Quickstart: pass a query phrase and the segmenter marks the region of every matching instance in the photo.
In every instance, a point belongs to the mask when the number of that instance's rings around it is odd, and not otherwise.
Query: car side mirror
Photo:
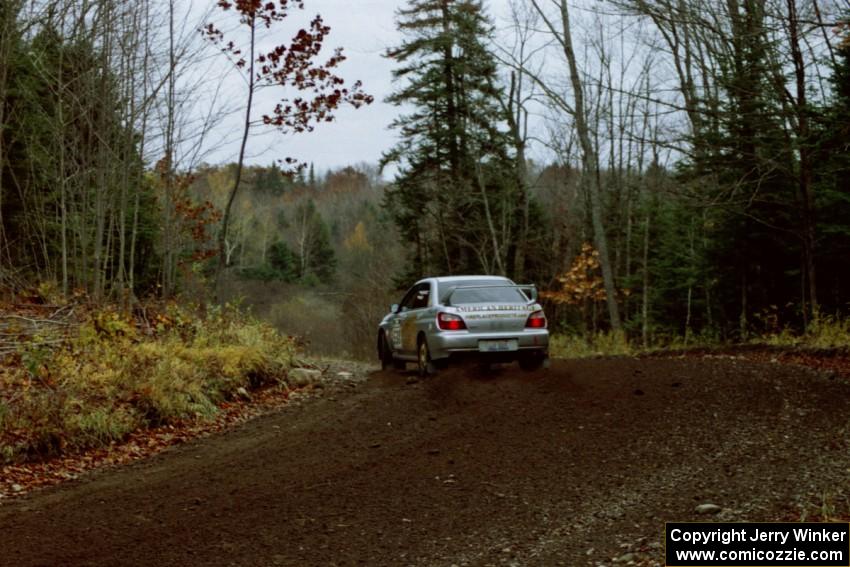
[[[390,308],[390,312],[393,313],[397,313],[399,308],[399,305],[397,304],[392,304]]]

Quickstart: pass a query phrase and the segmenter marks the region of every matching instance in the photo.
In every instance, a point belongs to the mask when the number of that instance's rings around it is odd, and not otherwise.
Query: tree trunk
[[[169,17],[169,71],[167,85],[166,119],[164,169],[164,186],[163,213],[164,217],[163,236],[162,297],[170,297],[175,290],[174,271],[176,240],[175,234],[176,230],[174,183],[175,167],[175,139],[176,87],[176,64],[174,17],[174,0],[170,0],[168,5]]]
[[[816,319],[818,315],[818,307],[815,264],[816,230],[814,195],[812,183],[813,176],[811,154],[809,146],[810,130],[807,104],[806,83],[806,69],[800,45],[799,27],[796,0],[787,0],[789,15],[789,38],[796,79],[797,143],[799,154],[799,176],[798,183],[801,212],[803,253],[804,259],[803,271],[806,275],[809,309],[812,319]]]
[[[649,244],[651,216],[648,211],[645,219],[643,239],[643,266],[642,297],[641,316],[642,324],[641,328],[642,334],[642,343],[644,348],[649,348],[648,340],[649,322],[648,318],[649,304]]]
[[[139,154],[143,160],[145,155],[148,113],[148,94],[147,81],[149,65],[149,53],[150,3],[145,0],[144,9],[145,16],[144,21],[144,53],[142,65],[142,75],[143,79],[142,98],[143,103],[139,148]],[[134,197],[132,226],[130,240],[128,280],[128,286],[131,294],[135,295],[135,270],[136,246],[138,235],[141,192],[145,182],[145,174],[144,167],[138,166],[137,185]]]
[[[219,272],[223,271],[227,266],[228,257],[226,240],[233,202],[239,189],[243,170],[245,153],[251,125],[252,106],[255,89],[255,60],[256,26],[255,16],[251,14],[250,19],[250,44],[248,79],[248,97],[245,114],[242,137],[235,175],[234,185],[229,195],[222,219],[222,226],[219,235]]]
[[[502,258],[502,248],[500,245],[498,237],[493,221],[486,189],[486,185],[479,163],[477,178],[483,201],[488,228],[493,249],[494,259],[494,264],[500,275],[506,275]]]
[[[513,277],[519,281],[524,280],[528,241],[530,217],[530,201],[525,150],[526,146],[526,124],[525,119],[526,113],[523,108],[522,99],[523,69],[519,68],[519,78],[515,72],[511,72],[511,79],[508,102],[505,108],[508,125],[515,152],[515,171],[518,194],[518,203],[522,216],[513,265]]]
[[[0,22],[0,57],[0,125],[5,124],[6,99],[6,88],[8,77],[8,63],[11,59],[13,49],[16,36],[14,28],[15,24],[13,15],[17,13],[17,4],[9,3],[5,9],[9,11],[8,15],[3,13],[3,18]],[[5,237],[5,223],[3,215],[4,189],[3,182],[6,160],[3,129],[0,129],[0,277],[2,277],[4,260],[7,253],[8,244]],[[8,262],[11,264],[11,257]]]
[[[568,7],[566,0],[560,0],[561,16],[564,36],[563,47],[570,71],[570,77],[575,99],[575,123],[582,151],[582,162],[583,168],[581,182],[589,195],[594,238],[599,255],[602,271],[609,317],[612,330],[621,331],[621,323],[617,301],[614,277],[609,256],[607,240],[602,215],[601,189],[595,174],[599,163],[586,120],[582,79],[579,74],[572,42]]]
[[[57,112],[57,127],[59,131],[56,137],[58,142],[59,176],[60,208],[61,259],[62,292],[65,297],[69,292],[68,251],[68,213],[67,194],[68,190],[66,164],[66,128],[64,112],[65,101],[64,96],[64,57],[65,49],[59,49],[56,104]]]

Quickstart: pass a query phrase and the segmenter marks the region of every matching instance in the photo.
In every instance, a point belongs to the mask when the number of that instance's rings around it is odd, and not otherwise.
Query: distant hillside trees
[[[371,270],[396,270],[398,266],[395,250],[400,246],[394,228],[386,226],[389,217],[378,209],[385,192],[383,185],[373,166],[363,165],[347,167],[309,176],[283,173],[280,168],[273,164],[269,166],[247,166],[243,174],[244,191],[234,201],[234,223],[228,239],[229,260],[241,278],[269,281],[275,280],[312,286],[333,284],[347,286],[366,277]],[[190,192],[197,197],[206,196],[218,205],[226,200],[235,174],[234,165],[199,167]],[[393,277],[387,276],[372,285],[391,285]],[[370,246],[370,242],[380,243],[378,247]]]

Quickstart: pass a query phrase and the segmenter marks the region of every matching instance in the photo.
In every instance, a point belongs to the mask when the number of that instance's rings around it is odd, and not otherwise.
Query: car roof
[[[460,276],[449,276],[425,278],[418,283],[429,281],[435,281],[438,283],[447,283],[474,279],[475,280],[488,280],[496,282],[499,281],[511,281],[506,277],[502,276],[482,275],[464,275]]]

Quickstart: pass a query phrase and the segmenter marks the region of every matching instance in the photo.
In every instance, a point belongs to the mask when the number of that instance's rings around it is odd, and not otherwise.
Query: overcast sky
[[[314,132],[288,136],[272,133],[254,137],[249,144],[250,162],[264,164],[290,156],[306,162],[314,162],[319,172],[361,162],[377,163],[382,153],[394,144],[397,135],[387,127],[399,113],[399,109],[383,101],[392,91],[392,76],[393,62],[382,56],[386,49],[400,44],[401,36],[395,27],[395,11],[407,3],[403,0],[306,0],[304,14],[295,14],[286,23],[286,35],[277,42],[287,42],[296,29],[303,26],[318,12],[332,29],[327,42],[325,56],[336,46],[343,47],[348,60],[339,67],[339,74],[349,83],[359,79],[367,92],[375,97],[374,104],[357,110],[345,109],[337,113],[337,122],[318,125]],[[234,134],[225,138],[230,141],[205,157],[207,162],[216,163],[236,161],[238,147],[239,115],[233,115],[225,121],[224,130]],[[231,72],[220,79],[227,82],[226,91],[235,96],[244,91],[244,81]],[[485,3],[491,16],[503,16],[509,0],[491,0]],[[272,93],[268,90],[257,102],[256,111],[274,107]]]

